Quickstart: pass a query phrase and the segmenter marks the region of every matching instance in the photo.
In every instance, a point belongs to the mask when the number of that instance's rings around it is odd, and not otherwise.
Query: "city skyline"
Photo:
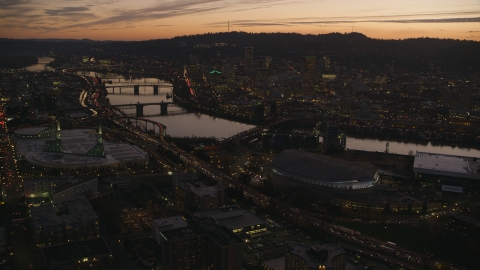
[[[480,33],[477,29],[480,21],[480,2],[473,0],[461,0],[454,4],[450,1],[413,1],[409,0],[401,2],[385,1],[378,3],[374,1],[336,1],[286,0],[274,1],[270,0],[246,1],[232,0],[216,1],[212,0],[160,1],[149,0],[138,2],[123,0],[112,1],[90,0],[65,1],[23,0],[2,0],[0,9],[2,33],[1,38],[64,38],[106,40],[141,40],[156,39],[210,32],[242,31],[247,32],[295,32],[303,34],[324,34],[334,32],[359,32],[373,38],[388,39],[398,39],[422,37],[480,40]]]

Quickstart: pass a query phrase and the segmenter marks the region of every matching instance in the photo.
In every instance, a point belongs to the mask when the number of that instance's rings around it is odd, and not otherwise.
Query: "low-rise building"
[[[190,221],[186,221],[179,216],[153,220],[154,232],[154,237],[162,247],[162,265],[164,269],[200,269],[223,270],[238,270],[242,269],[243,254],[243,243],[242,239],[228,229],[217,224],[208,218],[195,218]]]
[[[310,270],[316,270],[320,269],[327,270],[345,270],[345,258],[346,252],[338,246],[331,244],[319,245],[319,244],[309,247],[299,244],[289,247],[287,250],[285,260],[285,270],[295,270],[299,269]]]
[[[448,215],[449,219],[448,230],[452,231],[456,233],[462,237],[466,239],[471,239],[475,241],[480,241],[480,221],[455,212],[449,212]]]
[[[56,186],[52,187],[50,195],[52,203],[56,205],[61,204],[70,198],[79,196],[83,196],[90,197],[96,194],[97,192],[98,181],[96,177],[92,179],[74,179],[60,186]]]
[[[264,270],[285,270],[285,257],[281,257],[283,258],[280,258],[265,262],[264,265]]]
[[[98,180],[95,178],[75,175],[63,175],[63,176],[51,178],[30,179],[24,180],[23,187],[25,198],[46,197],[50,197],[53,201],[66,199],[67,194],[72,193],[71,197],[81,195],[86,195],[87,197],[93,195],[97,192],[97,186]]]
[[[43,255],[47,269],[71,269],[86,268],[93,263],[104,263],[108,265],[109,260],[112,256],[112,252],[106,242],[103,238],[94,238],[96,239],[91,239],[50,246],[42,248]]]
[[[255,214],[247,209],[243,209],[235,205],[233,206],[228,206],[216,209],[198,212],[194,212],[194,217],[200,219],[207,217],[219,226],[223,226],[232,232],[243,236],[247,236],[266,232],[267,222],[259,217]]]
[[[57,212],[53,205],[46,205],[30,208],[31,223],[35,241],[37,245],[49,245],[97,237],[99,236],[99,226],[98,217],[88,201],[85,197],[76,197],[65,201],[66,214],[61,216],[57,215]]]
[[[6,227],[4,226],[0,226],[0,253],[5,251],[7,247],[6,234]]]
[[[225,206],[225,197],[224,188],[219,184],[212,186],[207,186],[200,182],[186,182],[180,181],[176,187],[176,198],[177,204],[182,211],[188,210],[197,211],[203,211],[207,210],[214,209]]]
[[[110,184],[113,188],[124,189],[128,189],[132,187],[133,186],[133,182],[130,176],[125,174],[120,174],[122,175],[118,175],[115,177],[110,178]]]

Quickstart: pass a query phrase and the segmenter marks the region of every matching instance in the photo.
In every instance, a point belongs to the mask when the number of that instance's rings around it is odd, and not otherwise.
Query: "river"
[[[166,133],[171,136],[180,137],[214,137],[220,139],[229,137],[243,131],[254,127],[255,126],[198,113],[185,113],[176,115],[145,117],[161,123],[167,127]],[[363,139],[347,137],[347,143],[346,147],[349,149],[384,152],[386,149],[386,143],[389,143],[389,153],[403,154],[405,155],[415,153],[416,151],[455,155],[480,157],[480,150],[465,148],[427,144],[410,143],[390,141],[386,141],[374,139]],[[166,95],[172,91],[172,87],[159,87],[159,96],[145,95],[153,93],[153,87],[141,86],[139,96],[131,95],[133,92],[133,88],[126,88],[122,89],[122,93],[131,93],[128,95],[118,95],[119,89],[114,90],[116,94],[109,94],[108,97],[112,105],[121,104],[153,102],[167,101]],[[130,84],[154,84],[171,85],[167,82],[155,78],[135,78],[114,74],[98,74],[101,78],[112,81],[111,86]],[[144,115],[150,115],[159,114],[160,110],[159,106],[146,106],[144,109]],[[135,113],[134,109],[123,110],[128,114]],[[169,112],[175,112],[175,107],[168,107]],[[94,76],[96,74],[92,72],[86,75]],[[111,89],[107,90],[111,93]]]
[[[186,113],[173,115],[148,117],[148,115],[157,115],[161,112],[159,106],[146,106],[144,109],[144,117],[161,123],[167,127],[166,131],[167,135],[178,137],[214,137],[218,139],[227,138],[245,130],[253,128],[255,126],[198,113]],[[116,74],[111,74],[99,73],[97,75],[105,81],[107,86],[134,84],[147,84],[170,85],[166,87],[159,87],[159,96],[150,95],[153,93],[153,86],[140,86],[139,90],[140,95],[136,96],[132,95],[134,88],[124,88],[120,91],[125,95],[119,95],[120,89],[115,87],[115,94],[109,94],[108,97],[112,105],[122,104],[156,102],[167,101],[167,94],[172,95],[172,88],[170,83],[156,78],[133,78]],[[177,111],[181,111],[181,108],[172,107],[168,107],[168,112],[173,114]],[[136,113],[134,109],[127,109],[123,111],[128,114]],[[95,73],[92,72],[85,75],[95,76]],[[109,93],[113,92],[111,88],[107,88]]]
[[[25,69],[29,71],[41,71],[45,70],[45,65],[55,60],[54,58],[48,57],[38,57],[38,63],[33,65],[27,66]],[[55,69],[48,66],[47,65],[47,70],[55,70]]]
[[[411,143],[400,142],[392,141],[387,141],[375,139],[362,139],[350,137],[347,136],[346,143],[346,147],[349,149],[384,152],[386,149],[386,143],[389,143],[389,153],[403,154],[404,155],[415,153],[416,151],[442,154],[477,157],[480,157],[480,151],[476,149],[455,147],[443,145],[432,145],[429,141],[427,144]]]

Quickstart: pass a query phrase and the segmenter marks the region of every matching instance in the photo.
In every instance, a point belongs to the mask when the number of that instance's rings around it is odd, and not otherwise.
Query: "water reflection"
[[[25,69],[29,71],[35,71],[33,72],[40,71],[49,70],[53,70],[55,69],[48,66],[47,66],[45,70],[45,65],[55,60],[54,58],[46,57],[38,57],[38,63],[33,65],[27,66]]]
[[[347,137],[347,148],[351,149],[360,150],[373,151],[384,152],[386,149],[386,144],[389,143],[389,153],[394,153],[407,155],[408,154],[413,154],[417,151],[424,152],[431,152],[441,154],[456,155],[465,156],[480,157],[480,151],[475,149],[461,148],[453,146],[437,145],[433,145],[429,142],[421,143],[410,143],[390,141],[386,141],[374,139],[362,139],[350,137]]]

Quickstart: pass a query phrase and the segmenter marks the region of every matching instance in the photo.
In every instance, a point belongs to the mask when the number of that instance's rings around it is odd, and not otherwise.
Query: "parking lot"
[[[122,228],[126,230],[139,230],[141,227],[145,230],[151,230],[151,215],[152,214],[146,213],[151,211],[149,210],[145,209],[130,208],[132,209],[125,208],[123,211],[124,214],[121,215],[121,218],[123,218],[123,224]]]
[[[420,216],[421,220],[422,219],[437,218],[446,214],[446,211],[441,211],[437,212],[432,212],[432,213]]]

